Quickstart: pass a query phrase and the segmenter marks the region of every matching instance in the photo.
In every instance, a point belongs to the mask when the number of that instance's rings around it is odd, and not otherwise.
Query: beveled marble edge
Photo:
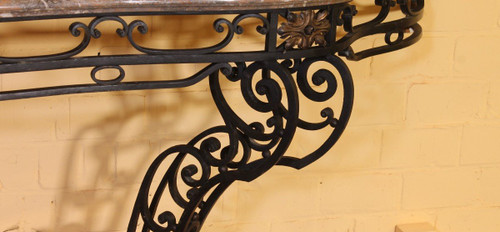
[[[65,15],[90,15],[95,14],[118,13],[161,12],[171,13],[175,12],[179,13],[186,12],[192,13],[211,12],[235,11],[290,8],[311,7],[349,2],[353,0],[0,0],[0,19],[47,17]]]

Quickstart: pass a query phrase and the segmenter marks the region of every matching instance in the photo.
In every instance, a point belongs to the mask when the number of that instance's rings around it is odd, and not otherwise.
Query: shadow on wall
[[[132,123],[137,123],[136,119],[146,114],[142,106],[134,106],[135,101],[131,101],[129,96],[121,95],[114,104],[125,110],[120,115],[112,114],[105,116],[96,116],[92,124],[83,125],[80,130],[72,134],[74,141],[68,149],[63,181],[55,216],[55,231],[92,231],[97,229],[101,231],[110,231],[124,228],[131,213],[132,205],[138,190],[138,184],[158,151],[152,147],[162,142],[158,136],[145,136],[151,138],[140,138],[124,139],[120,137],[124,129]],[[183,116],[178,107],[187,104],[198,104],[203,105],[210,104],[210,99],[195,99],[183,96],[180,101],[167,105],[163,110],[148,114],[148,122],[162,128],[168,129],[170,123],[162,121],[161,117],[176,118]],[[77,149],[85,142],[83,157],[76,156],[72,154],[78,154]],[[100,137],[89,141],[81,140],[89,133]],[[207,113],[207,117],[202,119],[208,123],[216,113]],[[149,133],[146,131],[133,131],[141,136]],[[79,172],[84,177],[80,177],[75,172]],[[148,130],[149,126],[145,126],[143,130]],[[120,151],[127,153],[120,155]],[[148,147],[144,149],[145,142]],[[118,167],[119,164],[126,167]],[[79,170],[83,165],[83,171]]]
[[[56,213],[53,224],[56,231],[125,231],[139,186],[146,171],[153,159],[163,150],[172,145],[189,141],[189,132],[204,130],[205,126],[213,124],[218,116],[211,98],[207,91],[209,82],[203,81],[193,88],[182,89],[143,91],[136,91],[114,94],[109,98],[100,94],[78,95],[70,96],[70,126],[78,129],[71,128],[71,144],[66,152],[67,156],[61,187],[56,205]],[[162,16],[153,18],[151,32],[147,35],[141,36],[138,42],[142,44],[149,44],[152,37],[152,46],[174,48],[186,46],[186,42],[193,47],[198,47],[199,38],[182,38],[183,25],[188,21],[197,25],[205,25],[202,17],[191,18]],[[168,66],[128,67],[126,81],[129,77],[135,80],[161,80],[186,77],[187,71],[173,65]],[[112,51],[119,50],[107,41],[104,35],[99,42],[101,47],[113,46]],[[210,26],[199,30],[203,38],[213,34]],[[157,24],[173,29],[165,39],[159,32],[164,32]],[[197,107],[199,115],[192,115],[186,110],[190,107]],[[192,74],[198,71],[197,67],[189,67]],[[83,158],[77,150],[83,147]],[[111,110],[103,110],[99,107],[105,107]],[[185,130],[176,137],[181,130]]]
[[[54,231],[125,231],[140,184],[148,167],[157,155],[173,145],[184,144],[200,132],[212,126],[223,124],[209,91],[207,79],[193,86],[183,89],[141,91],[113,94],[94,94],[69,96],[70,111],[71,143],[66,151],[67,157],[62,174],[61,190],[58,194],[53,225]],[[149,19],[151,27],[148,35],[137,35],[138,43],[145,46],[161,48],[193,48],[209,46],[219,42],[225,33],[216,33],[211,25],[213,20],[203,16],[156,16]],[[125,81],[179,79],[188,77],[199,71],[206,64],[187,66],[181,65],[159,65],[126,67],[127,76]],[[114,47],[113,40],[106,41],[106,37],[118,36],[109,34],[97,41],[99,47],[103,48],[101,53],[122,52],[128,48]],[[83,149],[83,155],[79,154],[78,149]],[[223,89],[237,87],[222,86]]]

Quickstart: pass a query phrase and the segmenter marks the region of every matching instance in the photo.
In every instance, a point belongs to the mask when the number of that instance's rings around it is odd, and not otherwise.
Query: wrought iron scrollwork
[[[411,45],[417,42],[422,37],[422,29],[418,22],[423,17],[424,0],[376,0],[375,4],[381,7],[380,12],[373,20],[356,26],[352,26],[352,19],[353,13],[352,6],[348,6],[340,10],[341,15],[347,15],[338,21],[338,25],[344,25],[345,29],[348,33],[336,43],[347,45],[338,52],[339,55],[344,56],[350,60],[360,60],[372,56],[397,50]],[[351,46],[357,39],[376,34],[384,34],[386,45],[369,49],[359,52],[354,52]],[[401,11],[405,14],[405,18],[388,22],[384,22],[393,6],[400,5]],[[395,40],[390,39],[395,33],[397,36]],[[411,31],[411,34],[405,38],[406,33]]]
[[[357,25],[352,24],[357,12],[356,7],[347,3],[307,8],[302,11],[291,11],[287,9],[236,12],[233,19],[219,18],[212,23],[216,33],[226,33],[224,39],[212,46],[202,48],[178,49],[149,48],[139,45],[134,39],[135,31],[145,35],[149,29],[144,21],[136,20],[128,23],[118,15],[97,16],[87,25],[76,21],[69,28],[72,36],[82,38],[80,44],[71,50],[57,54],[29,57],[0,57],[0,73],[47,70],[82,67],[92,68],[90,75],[94,83],[7,91],[0,92],[0,100],[8,100],[49,96],[72,93],[175,88],[190,86],[208,78],[212,97],[225,124],[205,130],[187,143],[168,148],[157,157],[147,171],[137,196],[128,228],[129,232],[140,230],[144,232],[198,232],[217,200],[234,181],[252,181],[276,165],[287,166],[300,169],[322,157],[337,142],[347,125],[353,106],[353,85],[351,73],[346,65],[336,54],[351,60],[357,60],[406,47],[419,40],[422,30],[418,22],[423,15],[424,0],[375,0],[375,4],[381,7],[379,14],[370,21]],[[126,82],[123,65],[168,64],[174,63],[209,63],[206,67],[186,79],[171,80]],[[79,57],[93,39],[98,39],[103,35],[97,27],[103,22],[113,22],[118,24],[116,33],[128,41],[140,54]],[[257,32],[266,37],[261,51],[226,52],[220,51],[231,43],[236,35],[244,33],[240,22],[250,18],[258,20]],[[268,116],[266,120],[247,122],[226,99],[220,83],[222,77],[239,84],[244,101],[253,110]],[[330,135],[313,151],[308,154],[287,154],[287,150],[298,129],[311,131],[330,130]],[[329,104],[317,112],[321,119],[315,122],[299,117],[300,95],[307,101]],[[361,38],[372,35],[382,35],[387,45],[356,52],[350,46]],[[392,8],[399,5],[405,17],[396,21],[385,22]],[[118,75],[112,79],[98,78],[96,74],[105,69],[118,70]],[[172,210],[159,208],[166,197],[183,212],[177,214]],[[346,33],[342,38],[336,38],[337,27],[341,27]],[[328,68],[312,69],[316,63],[327,64]],[[156,187],[151,186],[155,177],[159,177],[160,181]],[[333,108],[330,103],[341,103],[340,108]],[[162,173],[159,168],[168,165],[167,171]],[[285,41],[278,46],[278,35]],[[287,21],[279,24],[279,17]],[[407,30],[412,32],[408,37]]]
[[[91,40],[91,35],[90,30],[88,26],[80,22],[76,22],[70,25],[69,29],[71,33],[75,38],[81,36],[83,30],[83,38],[80,44],[76,47],[68,51],[56,54],[39,56],[29,57],[0,57],[0,63],[4,64],[26,62],[35,62],[55,60],[60,60],[69,58],[79,54],[85,50],[88,46]]]
[[[208,47],[204,48],[190,49],[157,49],[144,47],[137,44],[132,36],[133,32],[136,28],[142,34],[146,34],[148,31],[148,27],[146,23],[140,20],[132,21],[128,27],[127,37],[133,47],[137,49],[137,50],[146,54],[161,55],[188,54],[203,54],[212,53],[220,50],[226,47],[233,39],[235,34],[243,34],[243,28],[238,24],[243,20],[247,18],[255,18],[260,20],[264,24],[258,26],[257,29],[258,32],[264,35],[268,32],[269,24],[268,20],[260,14],[241,14],[234,18],[232,22],[226,19],[222,18],[217,19],[213,24],[213,27],[216,32],[221,33],[225,31],[224,25],[228,29],[226,36],[222,41],[215,45]]]
[[[97,27],[101,22],[110,21],[118,22],[123,27],[116,29],[116,33],[121,37],[126,37],[132,46],[139,51],[145,54],[156,55],[193,54],[204,54],[216,52],[226,47],[233,39],[235,34],[243,34],[243,28],[238,24],[245,19],[250,18],[260,19],[262,25],[257,26],[256,30],[263,35],[267,34],[269,26],[269,20],[260,14],[254,13],[248,14],[240,14],[231,21],[227,19],[221,18],[217,19],[213,24],[214,30],[219,33],[223,32],[227,29],[226,37],[219,43],[209,47],[204,48],[182,49],[159,49],[143,47],[136,43],[133,37],[133,33],[136,29],[142,34],[148,33],[148,26],[143,20],[136,20],[128,24],[120,16],[105,16],[97,17],[91,21],[88,26],[80,22],[76,22],[71,25],[69,29],[71,33],[74,37],[80,37],[83,33],[83,38],[80,44],[76,47],[68,51],[56,54],[30,57],[0,57],[0,64],[28,62],[38,62],[42,61],[63,60],[76,56],[83,52],[88,46],[92,38],[97,39],[101,37],[102,33]]]
[[[285,61],[279,64],[275,61],[255,62],[247,66],[242,63],[231,69],[226,65],[220,70],[230,81],[239,82],[242,94],[246,102],[254,111],[272,114],[265,122],[256,122],[248,123],[234,111],[225,98],[221,88],[219,70],[213,72],[209,78],[211,91],[214,101],[226,125],[214,127],[203,132],[186,144],[175,146],[164,151],[151,165],[144,179],[138,195],[128,230],[135,231],[140,218],[145,222],[141,231],[199,231],[208,214],[216,201],[234,181],[250,181],[258,177],[275,165],[282,165],[298,168],[306,166],[322,156],[336,141],[345,128],[352,108],[353,94],[351,75],[347,67],[338,57],[330,56],[323,58],[296,60],[293,68],[290,61]],[[284,155],[297,129],[319,130],[327,127],[333,128],[333,134],[315,151],[301,159]],[[320,122],[308,122],[298,117],[299,103],[298,97],[299,91],[311,101],[323,102],[332,98],[337,93],[338,83],[342,83],[343,93],[343,105],[340,117],[336,118],[333,109],[329,107],[323,109],[320,113],[324,120]],[[336,77],[330,70],[320,69],[312,74],[312,84],[316,86],[327,84],[327,89],[322,92],[315,91],[307,79],[311,65],[319,61],[327,62],[340,72],[340,77]],[[157,212],[158,205],[167,190],[174,203],[183,209],[183,214],[177,217],[170,211]],[[175,156],[166,173],[157,173],[159,166],[170,156]],[[155,175],[160,175],[161,182],[156,190],[151,190],[152,181]],[[218,133],[227,135],[229,143],[223,147],[222,141],[213,135]],[[182,165],[186,156],[191,156],[198,163]],[[186,193],[180,193],[178,184],[180,180],[188,189]],[[258,70],[263,74],[253,87]],[[200,171],[197,180],[192,177]],[[265,100],[261,100],[257,95],[265,96]],[[292,73],[296,73],[296,82],[293,77]],[[212,168],[216,168],[217,173],[213,173]],[[276,79],[270,76],[275,73]]]
[[[351,73],[346,65],[342,60],[335,56],[330,55],[322,58],[309,58],[302,60],[296,60],[291,72],[297,72],[297,84],[301,92],[307,99],[317,102],[324,102],[330,100],[336,94],[339,87],[342,87],[342,106],[340,112],[336,112],[330,107],[326,107],[320,111],[320,116],[325,119],[321,122],[309,122],[299,118],[298,128],[308,130],[320,130],[329,127],[333,129],[330,135],[323,144],[318,147],[315,151],[301,158],[285,156],[280,160],[279,165],[283,165],[293,167],[299,169],[305,167],[318,159],[326,153],[336,142],[340,137],[347,125],[352,110],[354,94],[354,90]],[[314,89],[307,79],[311,65],[317,62],[327,62],[337,71],[340,76],[335,76],[329,69],[320,69],[314,72],[311,80],[315,86],[326,84],[326,90],[319,92]]]
[[[230,73],[238,69],[223,69],[222,73],[232,81],[239,81],[243,95],[248,105],[257,112],[273,114],[265,123],[261,122],[246,123],[232,108],[225,98],[219,82],[219,71],[210,74],[210,88],[214,101],[217,106],[226,125],[215,127],[203,132],[185,145],[176,146],[166,150],[154,161],[147,173],[139,192],[129,230],[134,232],[139,217],[145,221],[143,231],[198,231],[216,200],[231,183],[237,180],[250,181],[261,175],[277,163],[285,153],[292,139],[298,124],[298,97],[297,88],[288,69],[274,61],[256,62],[243,69],[243,73]],[[178,220],[172,213],[168,211],[156,215],[156,209],[166,188],[170,192],[170,196],[177,205],[185,210]],[[175,159],[169,167],[151,200],[149,198],[151,182],[160,164],[170,155],[174,155]],[[265,73],[255,86],[251,86],[258,70],[264,73],[270,71],[278,76],[278,80],[271,78]],[[186,155],[190,155],[197,160],[200,169],[192,163],[182,168],[180,166]],[[223,147],[220,140],[212,136],[216,133],[223,133],[227,135],[229,143]],[[178,188],[178,174],[185,185],[190,188],[183,197]],[[197,180],[191,177],[201,169],[201,175]],[[218,173],[211,173],[211,167],[217,168]],[[253,153],[261,154],[251,161]],[[256,95],[263,95],[266,100],[260,100]],[[282,91],[279,82],[285,87]],[[285,95],[287,104],[283,105]],[[267,132],[266,127],[272,131]],[[234,159],[241,156],[238,161]],[[242,154],[238,155],[239,150]]]
[[[96,27],[101,23],[107,21],[115,21],[120,23],[124,28],[119,28],[115,31],[119,36],[124,37],[128,30],[128,26],[125,21],[121,18],[116,16],[104,16],[102,17],[98,17],[94,19],[90,22],[88,26],[80,22],[76,22],[70,25],[69,30],[74,37],[79,37],[83,34],[83,38],[80,44],[76,47],[68,51],[56,54],[30,57],[0,57],[0,63],[10,63],[31,62],[35,62],[67,59],[75,56],[79,54],[85,50],[90,43],[92,37],[96,39],[101,37],[101,33]]]

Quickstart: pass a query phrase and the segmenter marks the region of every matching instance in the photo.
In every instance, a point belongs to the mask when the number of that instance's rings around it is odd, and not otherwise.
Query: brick
[[[478,231],[487,232],[495,232],[500,230],[500,221],[498,220],[500,213],[500,208],[465,208],[460,210],[455,209],[443,210],[443,212],[439,213],[436,222],[436,227],[438,231],[443,232],[474,232]]]
[[[395,226],[401,224],[409,224],[421,222],[434,222],[436,217],[435,213],[431,211],[395,211],[393,212],[383,213],[355,215],[356,221],[356,226],[355,231],[364,232],[391,232],[395,231]]]
[[[70,131],[70,112],[69,114],[70,108],[69,99],[64,97],[65,96],[59,96],[55,98],[60,98],[60,101],[64,103],[64,104],[59,110],[58,108],[59,114],[60,115],[56,118],[55,125],[55,136],[57,140],[64,140],[69,138],[70,140],[72,135]]]
[[[476,80],[498,80],[500,71],[497,60],[496,54],[500,53],[500,45],[498,42],[498,36],[490,35],[483,36],[470,36],[457,38],[454,61],[454,67],[455,75],[460,76],[467,76]],[[474,43],[474,47],[470,45]]]
[[[367,169],[380,168],[380,158],[382,131],[379,127],[365,126],[348,126],[337,143],[333,146],[331,150],[325,154],[322,158],[310,165],[305,171],[309,172],[330,173],[341,171],[365,170]],[[311,134],[318,132],[313,132],[308,136],[304,136],[291,145],[298,145],[308,148],[313,141],[318,139]]]
[[[91,68],[83,68],[81,69],[68,69],[44,71],[28,72],[21,73],[3,74],[2,76],[3,90],[12,90],[25,89],[47,87],[65,85],[82,84],[93,83],[93,82],[90,76]],[[56,98],[66,99],[69,97],[67,96],[59,96]],[[49,100],[55,97],[49,97]]]
[[[417,84],[410,87],[408,98],[407,120],[410,122],[431,123],[453,123],[464,122],[476,119],[480,117],[486,106],[488,85],[472,83],[440,83],[438,84]],[[465,93],[475,93],[473,94],[463,94]]]
[[[10,192],[15,190],[20,191],[39,190],[38,181],[38,156],[36,146],[31,145],[22,147],[24,146],[20,144],[17,146],[4,146],[0,147],[2,153],[0,156],[0,177],[1,189],[3,189]]]
[[[2,107],[0,109],[0,126],[2,129],[0,132],[0,137],[3,138],[1,143],[6,143],[10,144],[20,142],[24,143],[38,141],[50,141],[55,139],[55,129],[57,124],[67,120],[68,104],[61,98],[56,98],[46,98],[30,99],[15,101],[9,101],[1,102]]]
[[[224,125],[223,120],[209,92],[176,92],[170,91],[168,92],[151,95],[147,97],[148,107],[149,112],[148,117],[148,129],[151,133],[164,136],[168,139],[183,140],[188,141],[201,132],[213,126]],[[270,113],[259,113],[245,103],[240,90],[232,89],[225,89],[224,94],[227,102],[236,114],[248,123],[255,122],[260,122],[265,125],[266,120],[270,118]],[[317,113],[319,116],[320,109]],[[266,128],[270,131],[272,129]]]
[[[167,92],[148,95],[147,99],[148,105],[148,123],[146,128],[150,133],[160,135],[169,139],[183,140],[188,141],[204,130],[210,128],[211,126],[224,124],[210,95],[211,94],[200,92]]]
[[[125,231],[130,217],[131,210],[133,207],[137,190],[133,188],[128,189],[124,188],[118,188],[111,190],[74,191],[63,191],[58,197],[56,203],[58,207],[56,218],[58,219],[54,226],[56,231]]]
[[[494,0],[487,0],[478,5],[474,1],[460,0],[458,1],[431,1],[425,2],[425,15],[422,21],[423,26],[425,31],[445,32],[456,31],[469,31],[486,30],[495,28],[496,21],[498,16],[498,2]],[[468,20],[473,17],[476,20]],[[468,15],[468,17],[463,17],[463,15]],[[444,9],[451,9],[449,10],[442,10]],[[479,24],[476,22],[483,22]],[[470,9],[476,9],[473,11]]]
[[[208,47],[218,43],[223,40],[227,33],[227,28],[224,24],[225,31],[221,33],[216,32],[213,28],[212,24],[220,17],[232,20],[233,15],[193,16],[188,17],[176,15],[177,16],[170,16],[154,17],[152,27],[152,39],[158,41],[156,44],[152,45],[151,40],[147,41],[150,47],[166,49],[199,48]],[[234,51],[253,50],[260,51],[264,49],[264,44],[265,36],[259,33],[254,29],[263,23],[257,19],[247,19],[238,24],[244,28],[243,34],[234,36],[232,43],[225,47],[222,51]],[[188,26],[178,26],[180,25],[190,25]],[[200,40],[200,36],[205,39]]]
[[[227,188],[212,209],[207,221],[208,222],[220,223],[221,222],[233,222],[237,220],[238,206],[239,193],[238,184],[233,183],[228,189]]]
[[[486,118],[491,119],[500,119],[500,84],[495,82],[490,83],[490,88],[488,92],[487,109]]]
[[[45,189],[81,189],[84,183],[83,162],[83,151],[82,144],[76,142],[72,143],[58,142],[52,143],[44,143],[37,147],[39,156],[38,171],[38,180],[40,188]]]
[[[190,77],[194,75],[209,65],[202,63],[200,64],[175,64],[155,65],[141,66],[143,70],[135,71],[135,67],[130,71],[134,71],[134,75],[130,78],[134,78],[138,80],[144,80],[144,72],[150,73],[147,78],[147,80],[179,80],[184,79]],[[182,92],[180,93],[196,91],[205,92],[209,91],[208,75],[207,77],[199,82],[191,86],[176,89],[160,90],[152,90],[151,94],[175,92]],[[221,77],[221,86],[224,90],[227,88],[225,80],[226,78],[220,73]],[[235,85],[231,88],[239,88],[239,85]]]
[[[453,37],[443,36],[445,37],[424,37],[416,44],[406,49],[374,57],[371,66],[372,74],[372,78],[377,81],[406,82],[411,78],[415,78],[415,76],[424,76],[429,78],[444,77],[448,76],[451,72],[452,67],[455,38]],[[377,44],[385,43],[381,38]]]
[[[117,144],[113,155],[108,157],[108,161],[110,162],[114,159],[116,159],[116,166],[114,171],[116,176],[116,184],[123,185],[133,184],[137,184],[141,183],[148,168],[158,154],[152,154],[152,149],[151,145],[149,141],[137,140],[132,141],[124,141]],[[162,174],[162,172],[156,172]]]
[[[415,223],[413,224],[409,224],[397,225],[396,228],[396,232],[436,232],[435,228],[431,225],[428,223]]]
[[[382,166],[387,168],[404,167],[442,166],[450,166],[457,165],[459,161],[460,147],[462,127],[443,127],[441,128],[397,128],[384,130],[383,135],[383,142],[381,160]]]
[[[265,173],[264,175],[250,183],[238,182],[238,209],[237,220],[244,222],[262,221],[263,222],[279,220],[286,220],[317,216],[319,215],[318,208],[318,179],[315,177],[309,177],[298,175],[291,176],[287,175],[271,175],[274,173]]]
[[[354,219],[346,217],[347,218],[325,218],[317,219],[299,220],[289,221],[273,222],[271,225],[271,232],[294,231],[304,231],[319,232],[323,231],[340,232],[354,232]]]
[[[86,194],[91,191],[65,190],[60,190],[58,195],[56,197],[56,201],[55,201],[57,209],[55,218],[58,218],[54,225],[56,228],[62,226],[66,224],[73,224],[75,225],[83,223],[81,218],[85,218],[84,213],[87,202]],[[72,222],[68,221],[72,220]]]
[[[463,137],[461,143],[462,143],[461,156],[461,164],[475,164],[500,163],[500,145],[498,142],[498,136],[500,136],[500,125],[492,124],[472,124],[464,126]]]
[[[131,193],[128,189],[113,189],[112,191],[106,190],[98,190],[91,192],[87,192],[86,199],[87,199],[86,212],[87,217],[84,221],[88,231],[125,231],[129,221],[132,207],[135,201],[135,191]]]
[[[70,98],[70,126],[72,137],[76,139],[94,139],[98,138],[108,140],[112,140],[118,138],[128,138],[142,135],[148,132],[144,130],[146,123],[145,101],[144,96],[128,94],[124,95],[89,94],[85,95],[74,96]]]
[[[5,191],[0,191],[0,231],[7,231],[10,229],[16,228],[22,219],[24,211],[23,208],[22,196],[17,192],[6,193]]]
[[[364,174],[352,173],[336,174],[323,177],[320,183],[320,194],[319,199],[320,203],[320,210],[322,214],[331,215],[350,213],[384,211],[397,210],[400,206],[402,186],[402,179],[400,175],[388,173],[387,174],[379,173],[368,173]]]
[[[465,206],[477,203],[478,191],[477,189],[478,185],[479,170],[470,168],[454,168],[452,169],[432,170],[404,173],[404,184],[402,198],[402,209],[417,209],[440,208],[448,207]]]
[[[38,193],[16,192],[12,192],[8,193],[0,193],[0,208],[2,212],[0,215],[0,230],[5,231],[41,231],[50,228],[51,218],[54,216],[55,212],[54,198],[52,193]]]
[[[203,43],[204,41],[199,41],[199,36],[203,35],[211,39],[212,39],[219,34],[213,29],[212,24],[217,18],[221,17],[216,15],[206,17],[194,15],[193,17],[189,17],[174,15],[165,15],[167,16],[152,17],[151,33],[153,37],[159,40],[175,41],[176,39],[180,39],[180,37],[184,37],[184,39],[188,39],[192,42]],[[183,45],[187,44],[187,42],[183,43],[182,41],[177,42]],[[192,25],[190,26],[183,26],[181,25]],[[196,45],[192,45],[189,47],[193,47]],[[225,35],[225,32],[220,34]]]
[[[500,167],[496,166],[496,167],[481,168],[481,173],[479,179],[479,186],[478,190],[479,194],[479,198],[482,204],[488,206],[500,206],[500,183],[498,180],[500,176]]]
[[[117,160],[115,154],[115,144],[101,141],[99,139],[94,141],[89,141],[83,145],[83,170],[82,168],[83,176],[82,188],[86,190],[103,189],[108,189],[112,188],[116,181],[117,175],[116,171],[117,167]],[[139,152],[136,156],[140,156]]]
[[[77,37],[72,36],[68,29],[70,24],[76,21],[60,20],[62,23],[58,24],[57,20],[51,20],[47,21],[44,21],[44,26],[34,21],[30,22],[19,22],[2,26],[2,32],[10,31],[7,33],[2,33],[3,43],[2,44],[3,56],[11,57],[30,56],[53,54],[59,53],[63,51],[68,51],[76,47],[83,40],[83,32],[81,36]]]
[[[370,57],[357,62],[349,61],[345,60],[345,61],[349,68],[351,72],[352,76],[357,82],[370,80],[372,78],[371,74],[373,70],[372,65],[374,57]],[[357,52],[374,47],[374,38],[369,37],[365,37],[358,40],[352,45],[355,52]]]
[[[356,103],[355,103],[350,121],[350,125],[369,125],[390,124],[402,122],[404,119],[404,114],[406,105],[407,85],[405,84],[396,84],[364,83],[356,85],[355,89]]]
[[[270,230],[270,223],[263,222],[241,223],[237,223],[233,222],[229,223],[211,223],[207,221],[207,223],[203,225],[203,230],[209,232],[231,231],[246,232],[253,232],[257,231],[262,232],[269,232]]]
[[[22,218],[24,222],[22,225],[25,227],[25,231],[41,231],[50,229],[52,225],[54,216],[56,214],[55,197],[57,193],[53,192],[36,192],[27,194],[22,198],[23,202],[23,210],[24,210]]]

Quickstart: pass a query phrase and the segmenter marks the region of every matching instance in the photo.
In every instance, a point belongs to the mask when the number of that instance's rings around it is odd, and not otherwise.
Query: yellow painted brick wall
[[[300,171],[277,166],[253,183],[236,183],[223,195],[205,224],[204,232],[303,232],[393,232],[396,224],[428,222],[442,232],[500,232],[500,0],[427,0],[423,24],[425,34],[419,43],[406,49],[356,62],[347,62],[353,72],[356,94],[354,111],[348,128],[338,143],[323,159]],[[125,231],[136,193],[146,169],[157,154],[173,145],[184,143],[203,129],[222,123],[208,91],[208,81],[203,81],[197,85],[184,89],[85,94],[0,102],[0,231],[93,231],[98,232]],[[5,55],[29,55],[60,51],[75,45],[79,40],[70,36],[66,29],[73,20],[51,20],[0,25],[0,54]],[[206,46],[220,37],[210,29],[205,29],[210,17],[142,17],[152,28],[142,43],[152,46]],[[90,82],[89,69],[83,69],[0,75],[0,90],[59,84]],[[202,65],[156,65],[148,66],[126,67],[127,80],[158,80],[164,78],[182,78],[196,72]],[[133,51],[124,40],[112,34],[117,24],[105,23],[99,27],[108,32],[101,39],[93,41],[86,54],[91,55]],[[248,28],[230,49],[235,50],[257,46],[263,38]],[[305,152],[311,141],[320,140],[320,134],[314,137],[298,135],[290,152]],[[238,87],[224,82],[225,93],[237,102]],[[382,41],[379,37],[360,40],[360,46],[371,46]],[[357,4],[372,5],[372,0],[355,0]],[[303,110],[319,112],[318,108],[303,106]],[[249,112],[245,106],[237,105],[238,110]]]

